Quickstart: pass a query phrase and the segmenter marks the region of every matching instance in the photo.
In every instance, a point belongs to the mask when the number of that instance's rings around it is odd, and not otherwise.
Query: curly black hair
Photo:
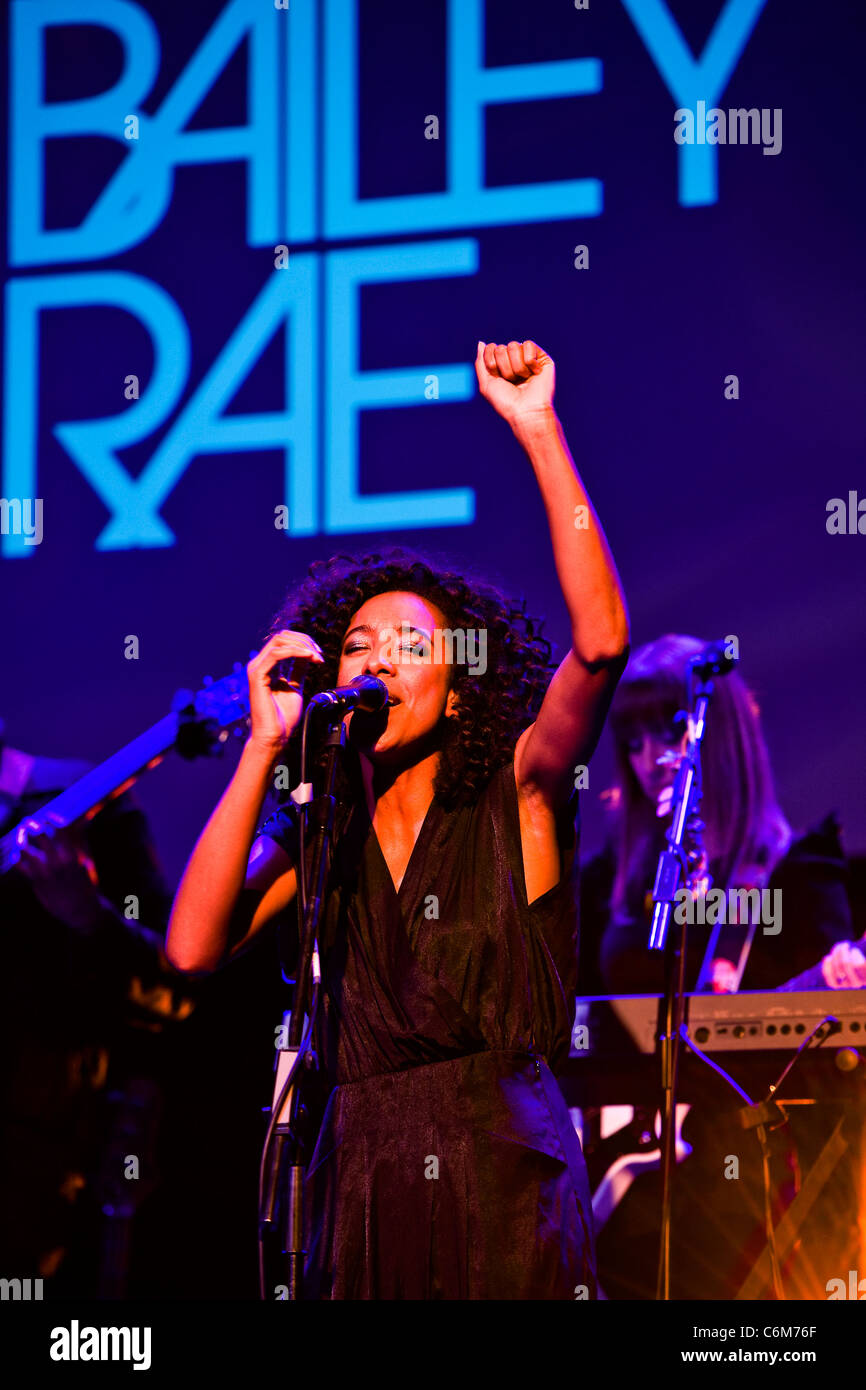
[[[451,629],[486,631],[487,660],[485,673],[474,672],[468,663],[453,665],[451,685],[458,697],[454,715],[447,720],[447,735],[434,784],[434,792],[448,808],[473,803],[495,771],[510,760],[518,736],[536,717],[553,671],[551,643],[541,635],[544,621],[526,615],[525,600],[513,601],[481,577],[465,577],[446,567],[450,562],[401,547],[356,556],[338,554],[310,566],[307,577],[291,589],[272,621],[267,637],[283,629],[305,632],[317,641],[325,658],[324,663],[311,664],[305,686],[305,699],[335,685],[344,637],[351,617],[370,597],[389,591],[409,591],[440,608]],[[297,760],[300,725],[289,742],[290,759]]]

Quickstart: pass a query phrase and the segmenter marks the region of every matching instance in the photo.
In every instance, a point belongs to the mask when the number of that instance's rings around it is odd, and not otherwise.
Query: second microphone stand
[[[688,740],[673,789],[671,826],[667,834],[668,848],[660,854],[653,891],[654,908],[649,944],[651,950],[663,950],[665,987],[660,1007],[658,1043],[661,1077],[661,1133],[662,1201],[660,1246],[656,1298],[664,1301],[670,1299],[670,1248],[672,1181],[676,1157],[676,1101],[681,1030],[684,1014],[685,979],[688,910],[683,910],[679,933],[669,931],[672,908],[683,886],[690,895],[708,891],[710,885],[702,837],[703,825],[698,816],[702,793],[700,753],[706,725],[706,716],[713,689],[712,679],[692,673],[692,688],[695,710],[688,717]]]

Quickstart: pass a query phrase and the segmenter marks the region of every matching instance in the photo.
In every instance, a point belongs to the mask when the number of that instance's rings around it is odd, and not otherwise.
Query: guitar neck
[[[39,815],[41,820],[50,812],[58,816],[64,825],[70,825],[101,806],[146,768],[164,755],[176,742],[179,726],[179,714],[173,711],[101,764],[92,769],[41,809]],[[0,839],[0,875],[9,870],[21,859],[17,833],[27,823],[25,819]]]

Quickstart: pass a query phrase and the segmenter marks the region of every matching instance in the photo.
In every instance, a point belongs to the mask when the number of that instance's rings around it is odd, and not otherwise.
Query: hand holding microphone
[[[310,662],[324,663],[324,655],[314,639],[303,633],[283,630],[271,637],[258,654],[251,659],[246,668],[249,686],[251,721],[250,743],[274,758],[280,754],[297,726],[303,710],[303,684]]]

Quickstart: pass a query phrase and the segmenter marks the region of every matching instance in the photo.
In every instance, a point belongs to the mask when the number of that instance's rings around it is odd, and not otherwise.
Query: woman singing
[[[269,640],[248,666],[252,728],[236,772],[192,854],[174,904],[166,950],[178,970],[209,972],[240,952],[294,900],[299,816],[291,802],[257,830],[276,762],[293,756],[307,675],[307,696],[369,673],[385,682],[390,702],[380,714],[350,713],[334,845],[319,936],[323,981],[318,1052],[330,1092],[305,1181],[305,1297],[331,1299],[571,1299],[596,1295],[590,1201],[580,1144],[553,1074],[568,1054],[576,988],[575,772],[592,754],[628,650],[627,614],[613,561],[564,439],[553,405],[555,364],[534,342],[479,345],[475,364],[481,393],[508,423],[533,466],[547,513],[556,567],[570,622],[573,645],[555,672],[539,627],[495,590],[400,551],[315,564],[276,617]],[[272,682],[274,668],[290,662],[289,679]]]

